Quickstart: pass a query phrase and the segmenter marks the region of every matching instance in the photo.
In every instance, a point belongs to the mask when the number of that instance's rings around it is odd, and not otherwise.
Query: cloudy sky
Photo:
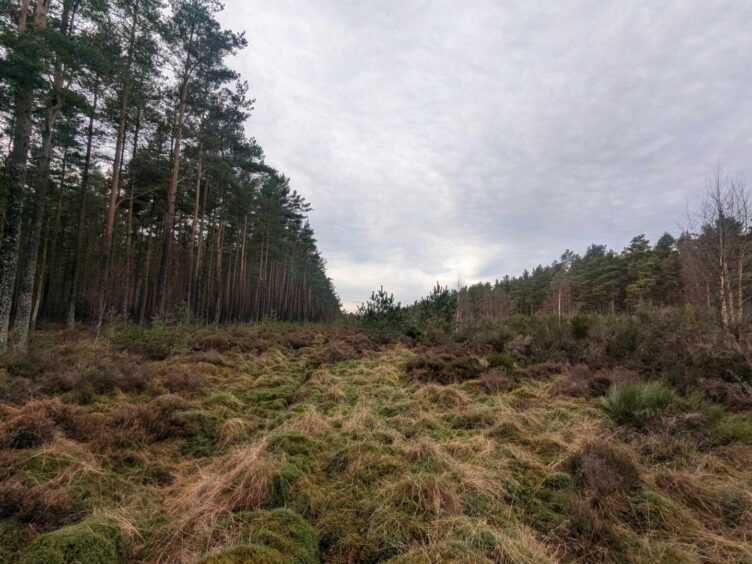
[[[752,4],[750,0],[627,0],[457,1],[423,0],[227,0],[221,23],[235,30],[245,30],[250,46],[232,62],[249,82],[257,102],[248,129],[265,150],[267,162],[291,177],[292,184],[314,204],[311,220],[337,289],[346,307],[358,304],[381,284],[405,304],[425,294],[437,282],[490,280],[555,260],[566,247],[582,253],[592,241],[622,249],[634,234],[645,233],[653,240],[666,230],[677,233],[690,203],[703,191],[704,179],[716,163],[750,178],[752,149]]]

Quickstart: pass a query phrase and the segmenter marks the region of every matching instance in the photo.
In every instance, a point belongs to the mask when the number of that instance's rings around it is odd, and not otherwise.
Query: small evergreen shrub
[[[382,287],[376,292],[372,292],[371,296],[368,301],[360,306],[357,313],[358,322],[367,332],[386,337],[397,337],[405,332],[406,320],[406,315],[400,303],[395,301],[393,294],[387,293]]]
[[[574,316],[571,320],[572,334],[577,339],[585,339],[588,335],[592,326],[592,319],[586,315],[579,314]]]

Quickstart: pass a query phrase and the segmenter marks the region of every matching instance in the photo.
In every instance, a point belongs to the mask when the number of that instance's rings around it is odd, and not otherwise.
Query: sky
[[[666,230],[678,235],[714,166],[751,178],[752,142],[752,0],[562,0],[474,1],[410,0],[225,0],[226,9],[219,18],[224,27],[244,32],[250,45],[230,62],[250,84],[256,107],[246,129],[264,149],[267,163],[289,176],[292,185],[313,204],[310,220],[343,306],[351,310],[382,285],[404,304],[427,294],[437,281],[444,285],[496,279],[555,261],[566,248],[582,254],[590,243],[603,243],[618,251],[640,232],[654,241]]]

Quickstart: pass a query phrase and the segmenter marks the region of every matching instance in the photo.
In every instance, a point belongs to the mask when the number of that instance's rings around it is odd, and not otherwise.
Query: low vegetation
[[[750,368],[743,342],[730,341],[694,313],[671,313],[624,318],[590,316],[586,334],[579,323],[560,326],[557,319],[511,319],[503,325],[469,327],[441,337],[406,327],[401,337],[365,327],[269,324],[212,329],[190,326],[114,327],[108,336],[95,341],[82,331],[51,329],[37,332],[30,354],[5,356],[0,365],[0,560],[6,562],[200,562],[205,564],[295,562],[745,562],[752,561],[752,419],[750,408]],[[613,355],[614,340],[626,330],[637,334],[626,354]]]

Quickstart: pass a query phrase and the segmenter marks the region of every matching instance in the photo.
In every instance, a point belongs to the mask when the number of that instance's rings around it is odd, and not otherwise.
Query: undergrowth
[[[681,329],[697,346],[670,366],[657,357],[651,337],[663,321],[617,323],[592,317],[562,327],[518,319],[506,327],[466,332],[460,343],[432,343],[415,334],[401,341],[342,327],[266,324],[215,329],[187,326],[120,327],[100,341],[60,331],[39,332],[28,357],[5,357],[0,366],[0,561],[7,562],[382,562],[752,562],[752,422],[744,386],[730,374],[744,378],[746,368],[738,356],[715,347],[721,359],[713,360],[694,326]]]

